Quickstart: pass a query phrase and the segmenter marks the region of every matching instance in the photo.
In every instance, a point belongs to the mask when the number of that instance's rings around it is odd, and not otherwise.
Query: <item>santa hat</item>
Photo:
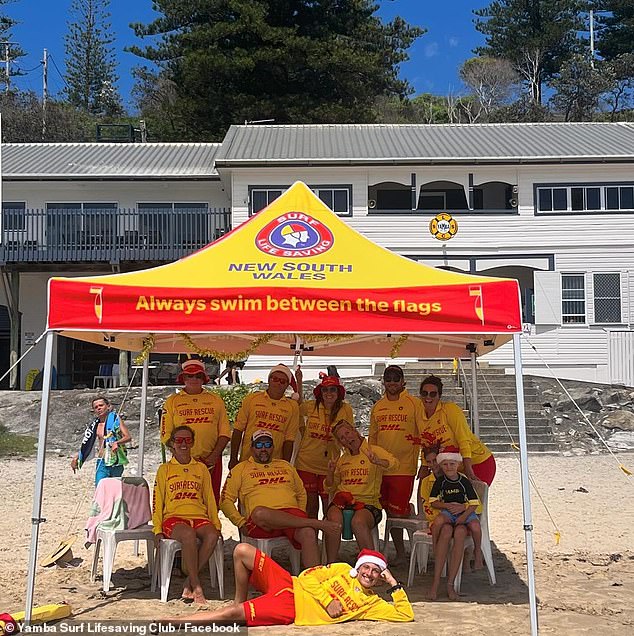
[[[273,373],[278,372],[283,373],[287,377],[290,385],[294,380],[293,375],[289,367],[283,364],[279,364],[273,367],[272,367],[268,375],[269,379]]]
[[[326,376],[321,378],[321,382],[314,388],[313,393],[316,399],[321,395],[321,389],[325,387],[329,387],[333,386],[337,388],[339,398],[343,399],[346,393],[345,389],[341,383],[339,378],[334,376]]]
[[[459,463],[462,462],[462,457],[458,448],[453,446],[448,446],[441,449],[436,458],[436,462],[440,465],[444,461],[455,461]]]
[[[354,568],[351,568],[349,572],[351,577],[356,577],[360,566],[364,564],[373,564],[378,566],[383,572],[387,567],[387,560],[384,555],[377,551],[363,549],[359,554],[356,562]]]

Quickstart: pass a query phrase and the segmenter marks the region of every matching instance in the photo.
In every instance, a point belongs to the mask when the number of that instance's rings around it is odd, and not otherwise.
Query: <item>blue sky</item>
[[[403,64],[401,75],[410,81],[417,93],[430,92],[438,94],[457,93],[462,88],[456,71],[464,60],[472,56],[471,49],[483,43],[483,37],[474,29],[472,9],[487,6],[488,0],[380,0],[380,15],[387,20],[398,14],[410,23],[427,28],[428,32],[418,40],[410,50],[411,60]],[[19,67],[30,72],[24,77],[15,79],[16,84],[24,89],[32,89],[41,95],[42,79],[40,64],[43,47],[47,49],[52,60],[49,66],[49,89],[53,95],[62,90],[64,84],[60,74],[64,72],[64,35],[67,29],[67,12],[72,0],[17,0],[12,4],[2,6],[2,11],[21,22],[13,31],[13,41],[17,41],[28,54],[18,62]],[[151,0],[111,0],[111,23],[115,34],[120,79],[118,87],[127,103],[132,85],[131,69],[143,61],[122,49],[138,41],[128,25],[132,21],[150,22],[154,14]]]

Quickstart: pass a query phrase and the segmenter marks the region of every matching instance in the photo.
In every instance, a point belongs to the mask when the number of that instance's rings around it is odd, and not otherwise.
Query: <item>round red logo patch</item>
[[[302,258],[320,255],[330,249],[334,243],[333,233],[321,222],[309,215],[299,212],[289,212],[278,217],[260,230],[255,239],[256,247],[261,251],[267,254],[288,258]]]

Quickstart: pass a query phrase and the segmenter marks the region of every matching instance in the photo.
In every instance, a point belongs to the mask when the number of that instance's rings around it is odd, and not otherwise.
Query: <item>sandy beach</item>
[[[555,544],[555,529],[549,515],[533,489],[533,507],[536,578],[541,634],[622,634],[634,631],[634,506],[632,502],[634,478],[627,479],[611,456],[596,455],[579,457],[531,456],[529,470],[561,534],[560,544]],[[169,603],[163,605],[151,591],[143,552],[136,558],[129,543],[120,544],[115,562],[112,589],[104,595],[99,582],[90,583],[91,550],[83,548],[83,530],[92,493],[93,465],[73,476],[66,457],[47,456],[43,511],[47,522],[41,526],[38,561],[52,550],[65,534],[76,533],[80,536],[73,550],[77,568],[37,568],[35,598],[37,606],[62,601],[70,602],[75,619],[148,618],[183,615],[193,610],[178,599],[180,578],[173,577]],[[498,458],[498,473],[490,494],[490,523],[498,585],[490,586],[485,571],[464,576],[460,602],[450,602],[444,597],[433,603],[423,600],[431,582],[431,574],[417,576],[408,593],[415,609],[415,623],[389,625],[389,634],[456,634],[530,633],[522,513],[518,461],[513,457]],[[35,459],[5,459],[0,466],[0,483],[4,484],[0,512],[0,612],[24,610],[35,466]],[[385,624],[356,622],[327,628],[267,628],[267,634],[384,634]],[[230,554],[237,538],[237,530],[223,518],[226,557],[225,596],[230,599],[233,592],[233,575]],[[206,576],[204,582],[210,608],[221,605]],[[618,460],[634,470],[634,454],[621,454]],[[403,566],[392,569],[397,579],[405,582],[408,570]],[[348,560],[354,557],[354,543],[346,543],[343,555]],[[619,500],[606,503],[605,493],[614,493]],[[148,466],[150,481],[155,466]]]

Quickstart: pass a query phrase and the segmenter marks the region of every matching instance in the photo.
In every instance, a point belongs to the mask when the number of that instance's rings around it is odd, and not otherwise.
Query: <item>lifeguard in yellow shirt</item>
[[[402,518],[411,517],[410,504],[415,478],[418,472],[418,460],[420,452],[420,433],[424,418],[423,405],[420,399],[409,394],[405,387],[405,380],[402,368],[396,365],[391,365],[385,368],[383,376],[385,394],[374,406],[371,412],[368,440],[371,445],[376,445],[386,450],[396,457],[399,463],[397,467],[385,472],[381,487],[381,503],[389,517]],[[403,538],[403,528],[393,526],[391,533],[395,548],[397,560],[405,560],[405,548]]]
[[[205,390],[202,385],[210,381],[204,363],[196,358],[182,362],[182,370],[177,379],[179,383],[184,384],[184,389],[168,397],[163,405],[161,420],[161,442],[166,445],[174,428],[180,426],[188,426],[195,431],[195,441],[191,451],[193,457],[207,466],[211,475],[213,490],[217,503],[219,499],[222,476],[222,453],[230,438],[230,428],[225,406],[221,397],[215,392]]]
[[[295,400],[285,397],[284,394],[292,379],[292,373],[286,365],[278,364],[269,373],[267,390],[249,394],[244,399],[237,415],[231,440],[231,455],[229,463],[230,470],[239,462],[248,459],[251,455],[251,437],[256,430],[269,430],[274,442],[275,451],[273,457],[290,461],[294,444],[299,428],[299,407]]]
[[[443,384],[441,379],[433,375],[426,378],[421,382],[420,393],[424,408],[425,416],[421,432],[422,444],[427,445],[437,444],[441,447],[454,446],[458,447],[463,460],[461,472],[473,481],[483,481],[490,487],[496,474],[496,464],[494,456],[484,443],[471,431],[461,408],[455,403],[441,400],[443,389]],[[421,478],[430,473],[423,460],[420,474]]]
[[[300,400],[300,430],[302,436],[295,462],[295,466],[307,492],[307,515],[317,519],[319,511],[319,499],[321,498],[324,515],[328,506],[328,494],[323,486],[328,469],[328,462],[340,456],[341,450],[332,434],[332,428],[338,420],[344,419],[350,423],[354,423],[352,408],[344,399],[346,391],[337,376],[325,376],[313,390],[314,400],[302,401],[303,375],[300,367],[295,372]]]
[[[172,430],[168,444],[173,454],[172,459],[158,468],[153,493],[153,514],[152,518],[156,545],[164,538],[171,538],[179,541],[182,545],[182,557],[188,576],[185,580],[182,595],[183,599],[192,599],[197,603],[206,603],[199,576],[199,571],[206,566],[215,548],[221,530],[209,472],[205,465],[191,457],[191,449],[195,442],[195,433],[189,426],[179,426]],[[199,548],[196,541],[200,541]]]
[[[306,492],[294,467],[285,460],[273,458],[274,442],[271,433],[266,430],[256,430],[251,439],[251,457],[235,466],[228,475],[222,490],[220,507],[225,516],[248,536],[255,538],[270,538],[286,536],[296,549],[300,550],[304,567],[311,567],[320,563],[316,530],[321,529],[327,535],[331,534],[340,535],[341,523],[308,518],[306,512]],[[235,507],[236,500],[240,502],[242,512]]]
[[[343,524],[343,509],[350,509],[354,511],[351,520],[351,528],[360,550],[373,548],[372,529],[380,523],[382,516],[380,500],[380,493],[382,478],[385,471],[398,467],[398,460],[388,452],[377,446],[370,446],[352,424],[344,420],[340,420],[333,429],[333,434],[344,450],[338,460],[331,460],[324,486],[334,495],[327,512],[327,519]],[[325,535],[326,543],[327,559],[329,563],[336,561],[342,536],[338,535]]]
[[[301,626],[328,625],[355,620],[365,620],[395,622],[408,622],[414,620],[413,610],[406,593],[387,568],[386,558],[380,553],[370,550],[361,550],[353,569],[347,563],[338,563],[309,569],[294,578],[267,555],[249,544],[237,544],[233,554],[236,589],[234,603],[211,612],[200,612],[189,616],[163,620],[182,623],[204,624],[223,621],[245,621],[248,627],[296,624]],[[387,591],[392,597],[391,603],[378,596],[373,589],[383,584],[390,586]],[[264,594],[251,600],[246,600],[249,583]]]

